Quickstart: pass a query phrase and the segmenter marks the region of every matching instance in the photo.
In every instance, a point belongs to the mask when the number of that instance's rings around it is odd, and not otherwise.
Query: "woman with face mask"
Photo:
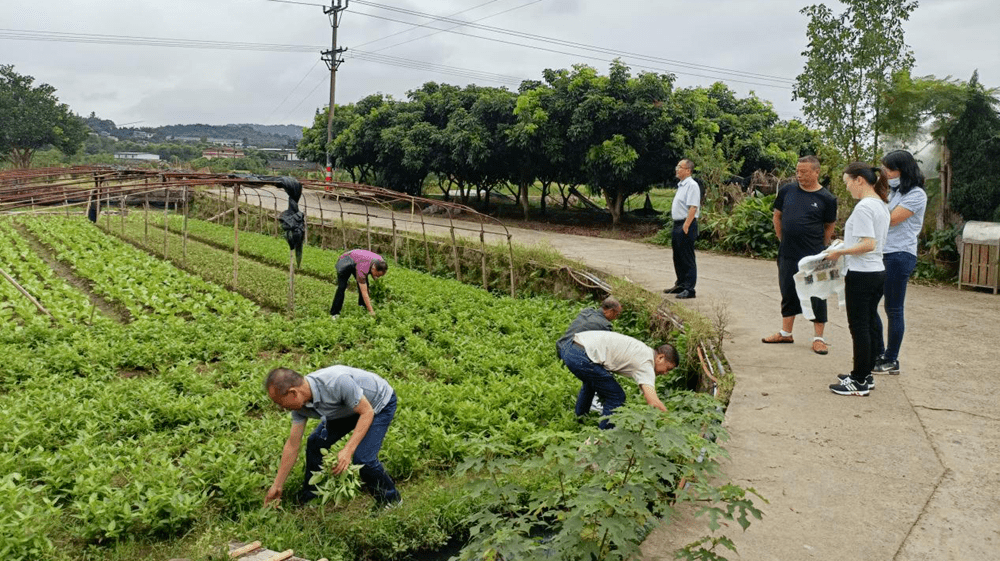
[[[887,178],[890,189],[888,207],[890,211],[890,225],[883,259],[886,275],[884,290],[884,305],[888,326],[887,340],[883,339],[882,320],[876,315],[878,334],[876,349],[879,355],[872,373],[900,374],[899,353],[904,333],[904,302],[908,280],[916,266],[918,237],[922,228],[927,201],[927,197],[923,188],[924,178],[913,156],[903,149],[887,153],[882,160],[883,172]]]

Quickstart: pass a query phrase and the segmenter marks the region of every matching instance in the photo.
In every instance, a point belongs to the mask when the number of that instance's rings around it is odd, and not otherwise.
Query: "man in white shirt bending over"
[[[573,336],[572,344],[565,346],[562,352],[562,359],[571,372],[583,383],[577,399],[575,411],[578,416],[585,415],[589,410],[595,393],[604,405],[602,415],[607,416],[624,403],[626,398],[624,391],[612,373],[631,378],[638,384],[643,396],[648,404],[662,411],[667,410],[655,392],[655,377],[667,373],[677,366],[680,358],[672,345],[664,344],[654,350],[635,338],[609,331],[584,331]],[[600,422],[600,429],[613,428],[607,418]]]

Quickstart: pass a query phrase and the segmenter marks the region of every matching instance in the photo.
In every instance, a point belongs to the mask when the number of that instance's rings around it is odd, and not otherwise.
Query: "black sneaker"
[[[869,390],[874,389],[875,385],[874,377],[870,373],[866,378],[865,382]],[[846,380],[850,379],[850,374],[844,374],[838,375],[838,379],[842,384]]]
[[[668,294],[674,294],[679,293],[685,289],[683,287],[678,285],[674,285],[674,286],[663,290],[663,293]]]
[[[900,366],[898,360],[890,361],[883,360],[876,363],[872,370],[872,374],[881,374],[900,375]]]
[[[834,393],[839,395],[854,396],[868,396],[870,392],[870,387],[865,383],[858,383],[849,377],[837,384],[833,384],[829,386],[830,390]]]
[[[692,299],[696,297],[696,292],[692,289],[685,289],[676,295],[676,299]]]

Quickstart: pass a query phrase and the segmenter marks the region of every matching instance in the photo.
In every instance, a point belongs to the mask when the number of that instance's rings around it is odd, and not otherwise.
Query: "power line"
[[[413,29],[406,29],[401,31],[362,43],[356,46],[355,48],[371,44],[403,34],[413,31]],[[489,0],[487,1],[467,9],[451,14],[445,17],[453,17],[476,9],[483,6],[494,3],[501,0]]]
[[[753,78],[787,82],[792,83],[793,79],[763,74],[706,65],[673,59],[659,57],[576,42],[504,28],[462,21],[408,9],[385,5],[365,0],[354,0],[359,4],[393,12],[420,17],[429,18],[442,22],[456,24],[476,29],[538,41],[605,53],[611,53],[636,58],[653,62],[664,62],[694,69],[733,74]]]
[[[447,29],[443,29],[391,45],[379,48],[375,51],[382,51],[425,38],[460,27],[464,25],[457,25]],[[477,22],[523,8],[536,4],[543,0],[532,0],[530,2],[517,6],[470,21],[471,24]]]
[[[645,61],[671,64],[689,69],[718,74],[723,74],[776,83],[764,83],[712,75],[699,74],[645,65],[632,64],[636,67],[659,72],[667,72],[722,81],[790,90],[795,80],[776,76],[682,61],[601,47],[503,28],[484,25],[386,5],[364,0],[354,0],[358,4],[456,25],[449,29],[443,29],[426,24],[412,22],[354,10],[352,13],[386,21],[430,29],[436,32],[447,32],[458,35],[565,55],[588,58],[612,63],[612,59],[590,56],[490,37],[455,31],[456,27],[466,27],[551,44],[557,45],[624,58],[632,58]],[[266,0],[272,2],[317,6],[321,5],[291,0]]]
[[[285,103],[304,81],[309,75],[316,67],[322,59],[317,59],[313,65],[293,88],[289,90],[288,94],[286,96],[268,115],[264,120],[265,122]],[[296,108],[299,106],[297,104]]]
[[[605,62],[613,62],[614,59],[604,58],[532,45],[466,33],[452,30],[445,30],[450,33],[510,45],[529,48],[542,51]],[[660,72],[671,73],[704,78],[719,81],[737,83],[782,89],[791,90],[790,86],[767,83],[756,82],[731,78],[679,71],[646,65],[634,64],[630,66]],[[422,24],[404,21],[362,12],[352,11],[353,14],[399,23],[418,26],[438,30],[437,28]]]

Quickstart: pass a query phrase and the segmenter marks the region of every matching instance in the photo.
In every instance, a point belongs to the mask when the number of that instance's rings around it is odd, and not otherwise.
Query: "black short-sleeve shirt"
[[[775,199],[773,209],[781,212],[781,225],[782,239],[779,249],[779,258],[798,260],[805,256],[814,255],[824,250],[824,224],[835,222],[837,215],[837,198],[825,187],[813,192],[803,191],[796,181],[785,185],[780,188]]]

